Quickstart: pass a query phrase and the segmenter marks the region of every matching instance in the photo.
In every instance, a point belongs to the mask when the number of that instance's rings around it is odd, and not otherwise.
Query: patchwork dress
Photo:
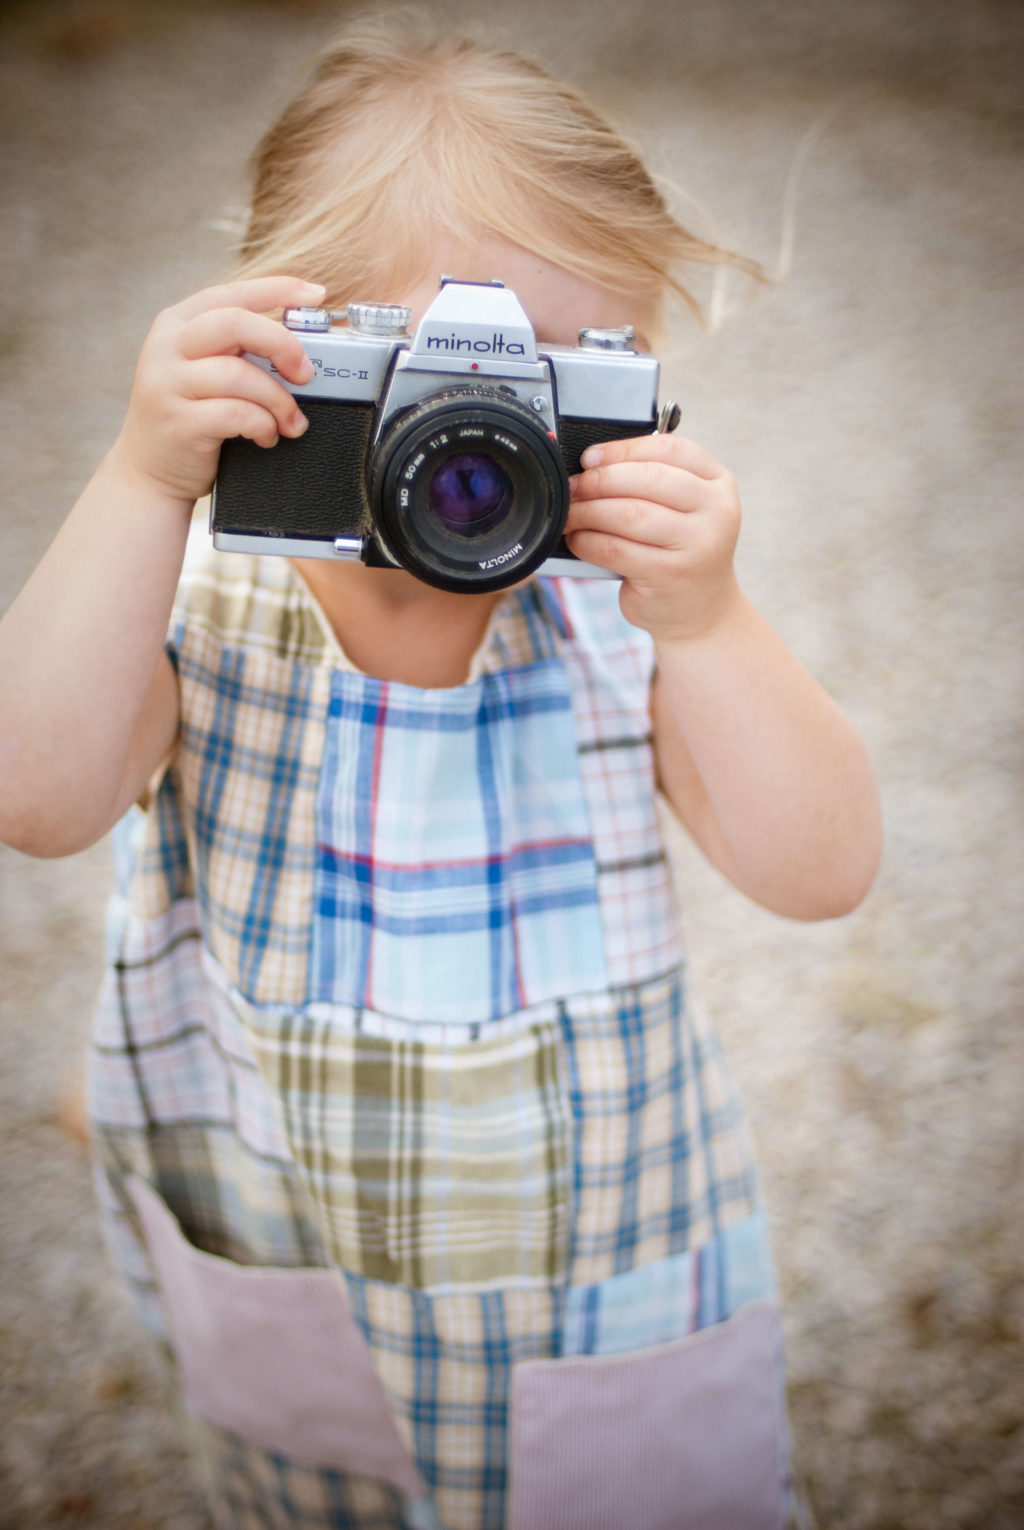
[[[95,1020],[89,1079],[96,1173],[108,1245],[143,1320],[169,1357],[219,1527],[288,1530],[779,1530],[789,1504],[777,1299],[746,1129],[714,1037],[688,999],[670,874],[658,822],[648,708],[653,644],[620,616],[616,582],[538,579],[501,597],[465,684],[434,690],[374,679],[354,669],[299,575],[283,560],[216,553],[194,532],[167,641],[181,689],[181,744],[144,810],[136,806],[116,831],[118,883],[109,918],[109,964]]]

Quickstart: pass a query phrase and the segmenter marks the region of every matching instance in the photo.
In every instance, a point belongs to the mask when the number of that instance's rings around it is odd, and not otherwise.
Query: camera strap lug
[[[681,410],[679,404],[673,401],[668,401],[660,407],[655,433],[667,433],[676,431],[681,419]]]

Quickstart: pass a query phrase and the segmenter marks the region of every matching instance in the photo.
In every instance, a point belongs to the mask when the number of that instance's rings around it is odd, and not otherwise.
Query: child
[[[6,779],[0,835],[33,855],[66,855],[118,825],[119,894],[112,903],[109,970],[96,1020],[90,1090],[99,1192],[113,1256],[174,1370],[218,1525],[459,1530],[763,1530],[783,1524],[787,1500],[777,1301],[745,1128],[713,1038],[689,1003],[655,801],[656,783],[711,862],[759,903],[793,918],[831,918],[861,901],[878,863],[879,817],[871,769],[855,731],[746,601],[732,571],[740,508],[734,481],[704,448],[674,435],[650,435],[590,450],[574,483],[567,533],[574,553],[620,580],[532,578],[500,594],[453,595],[389,569],[213,552],[200,522],[181,570],[192,507],[212,486],[222,440],[240,434],[267,448],[304,430],[301,402],[241,353],[264,355],[297,387],[311,372],[298,339],[268,314],[285,306],[380,298],[424,311],[442,273],[510,286],[544,342],[574,345],[580,327],[635,324],[646,349],[686,262],[734,261],[677,226],[632,151],[577,95],[522,58],[481,45],[359,24],[340,40],[261,146],[241,276],[162,313],[144,345],[124,430],[1,627],[0,754]]]

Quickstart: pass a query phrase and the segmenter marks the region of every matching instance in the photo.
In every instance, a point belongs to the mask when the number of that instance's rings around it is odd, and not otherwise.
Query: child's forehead
[[[632,323],[641,337],[650,327],[652,316],[647,302],[642,298],[604,288],[558,266],[535,253],[495,236],[486,236],[472,242],[442,238],[425,251],[421,277],[392,300],[403,302],[413,309],[413,323],[417,322],[436,294],[442,273],[467,281],[501,280],[521,301],[540,340],[553,344],[576,345],[579,330],[585,326],[614,327]]]

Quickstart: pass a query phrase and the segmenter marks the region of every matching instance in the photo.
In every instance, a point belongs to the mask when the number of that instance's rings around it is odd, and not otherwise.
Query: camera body
[[[633,330],[582,330],[578,347],[548,346],[539,352],[533,330],[515,294],[499,282],[470,284],[442,277],[440,290],[411,336],[408,309],[386,304],[351,303],[341,324],[325,309],[286,309],[283,322],[298,335],[315,369],[309,384],[291,385],[264,357],[247,356],[293,392],[310,422],[304,435],[265,449],[241,437],[223,443],[209,521],[215,547],[230,551],[355,560],[377,567],[404,568],[439,588],[473,593],[504,588],[538,570],[605,576],[606,571],[581,563],[569,551],[562,536],[569,503],[568,476],[580,470],[580,454],[593,443],[651,433],[657,426],[658,360],[633,349]]]

